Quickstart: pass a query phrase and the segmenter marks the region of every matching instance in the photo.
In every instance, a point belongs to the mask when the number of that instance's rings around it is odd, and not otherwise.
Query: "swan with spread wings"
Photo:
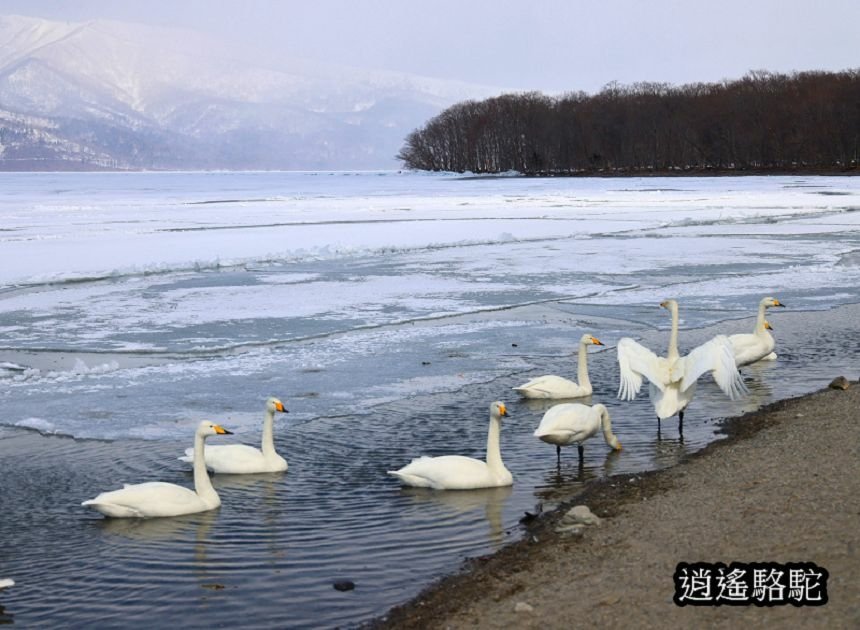
[[[683,435],[683,416],[686,408],[694,397],[697,380],[706,373],[711,373],[719,388],[733,400],[748,392],[736,367],[732,344],[726,336],[720,335],[697,347],[684,356],[680,356],[678,349],[678,304],[676,300],[665,300],[660,306],[669,310],[673,319],[667,356],[661,357],[630,338],[621,338],[617,347],[620,372],[620,383],[618,397],[624,400],[633,400],[641,388],[643,377],[649,381],[649,394],[658,418],[658,431],[660,421],[678,414],[679,419],[679,432]]]

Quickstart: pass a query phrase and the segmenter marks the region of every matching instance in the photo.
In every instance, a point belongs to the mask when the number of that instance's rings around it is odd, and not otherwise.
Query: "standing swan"
[[[603,433],[606,444],[616,450],[621,450],[622,446],[612,431],[610,416],[606,407],[601,404],[590,406],[578,403],[567,403],[553,406],[544,415],[539,426],[534,432],[534,436],[547,443],[556,445],[558,462],[560,464],[561,447],[576,443],[578,447],[579,461],[582,462],[584,452],[583,443],[586,439],[593,437],[601,428]]]
[[[755,328],[752,334],[738,334],[730,335],[729,339],[732,345],[735,361],[738,367],[750,364],[760,360],[776,360],[776,355],[773,351],[775,344],[773,337],[768,331],[771,327],[765,320],[765,310],[770,307],[784,307],[785,305],[773,297],[765,297],[760,301]]]
[[[408,465],[396,471],[388,471],[389,475],[397,477],[404,485],[445,490],[462,490],[506,486],[512,485],[512,475],[505,467],[500,454],[500,439],[501,417],[508,415],[504,403],[497,401],[490,405],[490,421],[487,442],[486,462],[472,458],[456,455],[436,457],[422,457],[415,459]]]
[[[273,435],[274,416],[276,412],[288,413],[281,401],[271,396],[266,402],[266,412],[263,425],[261,449],[242,444],[220,445],[205,448],[205,466],[217,473],[232,474],[241,474],[262,473],[286,471],[288,467],[288,462],[275,451]],[[182,461],[193,462],[194,456],[194,448],[188,448],[185,452],[185,456],[178,458]]]
[[[177,516],[211,510],[221,505],[220,498],[211,484],[204,462],[204,441],[207,436],[229,434],[233,433],[220,426],[204,420],[198,426],[195,435],[194,480],[195,491],[182,486],[163,482],[150,482],[130,485],[126,484],[123,489],[101,493],[93,499],[85,501],[80,505],[89,506],[108,517],[139,518]]]
[[[617,347],[620,372],[620,383],[618,397],[624,400],[633,400],[641,387],[643,375],[649,382],[649,395],[658,417],[658,433],[661,420],[677,414],[679,418],[679,433],[683,435],[683,411],[693,399],[698,378],[710,371],[718,386],[733,400],[748,392],[736,368],[731,343],[726,336],[720,335],[697,347],[681,358],[678,351],[678,303],[674,300],[666,300],[659,305],[670,310],[672,317],[672,328],[666,357],[659,357],[651,351],[630,338],[621,338]]]
[[[512,388],[525,398],[550,399],[579,398],[592,395],[592,386],[588,376],[587,361],[587,345],[604,345],[597,338],[585,333],[581,338],[579,345],[578,362],[578,376],[579,384],[568,379],[554,375],[546,375],[535,378],[520,386]]]

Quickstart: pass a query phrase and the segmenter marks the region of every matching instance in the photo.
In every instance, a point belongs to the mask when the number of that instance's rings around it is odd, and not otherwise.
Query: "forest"
[[[756,70],[737,80],[676,86],[661,83],[609,84],[594,96],[579,92],[552,97],[536,92],[506,94],[480,101],[467,101],[451,106],[408,135],[398,157],[407,169],[483,173],[517,172],[529,175],[571,175],[584,174],[827,171],[856,172],[860,158],[860,68],[839,72],[800,72],[787,75]]]

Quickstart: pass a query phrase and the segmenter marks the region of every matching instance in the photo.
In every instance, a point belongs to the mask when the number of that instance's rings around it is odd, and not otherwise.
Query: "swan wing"
[[[91,506],[100,511],[105,512],[101,507],[111,509],[119,515],[148,517],[181,515],[201,510],[202,501],[196,492],[185,487],[165,482],[150,482],[146,483],[125,485],[123,489],[101,493],[93,499],[82,503],[82,505]]]
[[[207,446],[204,452],[206,466],[216,472],[228,473],[233,472],[243,472],[264,471],[266,460],[261,451],[257,448],[241,444],[233,444],[229,445],[223,445]]]
[[[764,337],[754,334],[735,334],[728,337],[732,347],[737,367],[753,363],[765,357],[773,350],[774,344]]]
[[[388,471],[389,474],[398,478],[405,484],[420,487],[428,487],[438,489],[470,489],[484,487],[494,482],[486,463],[480,460],[462,456],[453,455],[437,457],[422,457],[415,459],[408,465],[396,471]]]
[[[660,366],[660,358],[656,354],[630,338],[621,338],[618,343],[617,349],[620,372],[620,381],[618,397],[623,400],[633,400],[641,387],[643,377],[647,378],[651,383],[662,391],[666,388],[666,384]]]
[[[592,436],[597,431],[597,426],[590,422],[590,416],[591,408],[586,405],[575,403],[569,403],[554,406],[545,413],[538,427],[533,435],[546,442],[568,444],[584,440]]]
[[[264,472],[273,472],[279,470],[286,470],[285,459],[278,457],[270,461],[263,454],[260,449],[245,444],[222,445],[206,446],[204,453],[207,468],[217,473],[236,474]],[[194,449],[189,447],[185,452],[185,456],[178,458],[182,461],[193,463]]]
[[[524,384],[513,389],[523,396],[530,398],[573,398],[578,396],[587,395],[582,387],[573,381],[556,375],[544,375],[531,380]]]
[[[715,381],[722,391],[733,400],[747,393],[747,389],[736,367],[733,349],[730,340],[725,335],[718,335],[709,341],[697,347],[684,357],[676,364],[679,370],[678,374],[682,375],[680,387],[682,391],[688,390],[704,373],[711,372]]]

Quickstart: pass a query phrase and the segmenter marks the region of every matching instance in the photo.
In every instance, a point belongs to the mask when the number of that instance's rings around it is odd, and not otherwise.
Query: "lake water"
[[[520,536],[519,517],[541,501],[548,507],[601,475],[665,467],[714,440],[715,419],[818,388],[842,371],[850,378],[860,344],[848,305],[860,301],[860,179],[845,177],[574,179],[477,178],[389,173],[272,173],[0,174],[0,542],[0,575],[19,582],[0,597],[7,618],[24,627],[63,625],[209,627],[241,618],[246,627],[348,626],[382,614],[470,556],[487,553]],[[657,304],[668,296],[680,300],[682,352],[718,333],[751,332],[756,305],[767,294],[790,305],[770,314],[780,360],[744,369],[751,396],[733,403],[703,378],[679,441],[675,420],[664,422],[660,441],[645,390],[632,404],[616,401],[618,375],[613,346],[621,336],[633,336],[658,351],[666,345],[670,317]],[[191,485],[191,476],[178,460],[200,419],[215,419],[248,443],[258,442],[264,399],[279,395],[291,412],[276,424],[276,446],[291,464],[287,474],[213,478],[224,505],[212,513],[144,522],[109,521],[79,506],[81,501],[126,482],[161,480]],[[598,437],[586,444],[585,465],[578,469],[575,449],[566,449],[558,469],[554,448],[531,437],[547,405],[518,401],[510,388],[544,372],[576,377],[576,343],[585,331],[598,336],[609,348],[589,355],[595,402],[607,404],[624,451],[612,454]],[[403,490],[385,473],[419,455],[460,454],[483,457],[490,401],[505,399],[511,413],[502,430],[502,454],[516,485],[504,490],[447,493]],[[338,578],[355,581],[355,591],[334,591]]]

